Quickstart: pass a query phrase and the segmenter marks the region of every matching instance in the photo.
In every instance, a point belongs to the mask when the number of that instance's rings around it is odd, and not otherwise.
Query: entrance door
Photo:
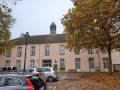
[[[57,64],[54,64],[54,67],[57,71],[58,69],[58,68]]]
[[[43,60],[42,62],[42,66],[45,67],[52,67],[52,60]]]
[[[77,72],[81,72],[80,62],[80,58],[76,58],[76,70]]]

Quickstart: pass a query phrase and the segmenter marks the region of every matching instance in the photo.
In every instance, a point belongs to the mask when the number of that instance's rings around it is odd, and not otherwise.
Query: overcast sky
[[[17,5],[13,6],[12,9],[12,14],[15,19],[16,19],[16,23],[15,23],[13,28],[11,29],[12,35],[12,39],[20,37],[20,34],[23,33],[29,32],[29,33],[31,36],[36,35],[43,35],[50,34],[50,24],[54,21],[56,23],[57,27],[57,34],[59,34],[63,33],[64,28],[63,27],[60,20],[63,16],[64,15],[68,12],[69,8],[72,8],[73,6],[73,2],[72,4],[71,0],[22,0],[17,3]]]

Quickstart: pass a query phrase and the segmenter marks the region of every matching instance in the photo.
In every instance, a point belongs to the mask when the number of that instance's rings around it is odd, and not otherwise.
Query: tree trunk
[[[107,48],[108,52],[108,56],[109,64],[109,74],[111,77],[112,73],[112,64],[111,51],[111,46],[108,46],[108,50]]]

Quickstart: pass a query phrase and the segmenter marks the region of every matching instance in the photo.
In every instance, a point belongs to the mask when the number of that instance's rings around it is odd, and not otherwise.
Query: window
[[[0,78],[0,87],[4,86],[5,84],[5,78]]]
[[[45,56],[49,56],[49,46],[47,46],[49,45],[45,46]]]
[[[12,78],[8,78],[8,86],[16,86],[24,84],[23,83],[20,79]]]
[[[60,59],[60,66],[61,68],[65,68],[64,59]]]
[[[42,71],[45,72],[50,72],[52,70],[49,68],[42,68]]]
[[[89,58],[89,63],[90,69],[94,69],[94,59],[93,58]]]
[[[17,51],[17,55],[19,58],[22,54],[22,47],[18,47]]]
[[[5,64],[6,66],[10,66],[10,61],[8,59]]]
[[[75,54],[79,54],[79,50],[75,50]]]
[[[88,52],[89,54],[93,54],[93,49],[92,48],[88,48]]]
[[[104,68],[104,69],[108,69],[108,58],[103,58]]]
[[[105,49],[101,49],[102,53],[105,54],[107,53],[107,50]]]
[[[19,68],[21,67],[21,60],[17,60],[16,63],[16,67]]]
[[[64,45],[60,45],[60,55],[64,55],[65,54],[64,51]]]
[[[11,55],[11,51],[9,51],[6,53],[6,57],[10,57]]]
[[[35,61],[34,60],[30,60],[30,68],[34,68]]]
[[[45,67],[49,67],[47,66],[51,67],[52,65],[52,60],[42,60],[42,66]]]
[[[31,46],[31,56],[35,56],[35,46]]]
[[[76,58],[76,69],[80,69],[80,58]]]

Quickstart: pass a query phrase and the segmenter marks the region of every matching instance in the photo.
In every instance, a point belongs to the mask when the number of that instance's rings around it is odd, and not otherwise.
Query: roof
[[[56,25],[53,21],[50,26],[56,26]]]
[[[41,44],[54,43],[62,43],[66,42],[65,38],[65,34],[57,34],[55,35],[42,35],[30,36],[28,40],[28,44]],[[15,45],[25,45],[25,38],[20,38],[22,37],[14,39],[15,43]]]

